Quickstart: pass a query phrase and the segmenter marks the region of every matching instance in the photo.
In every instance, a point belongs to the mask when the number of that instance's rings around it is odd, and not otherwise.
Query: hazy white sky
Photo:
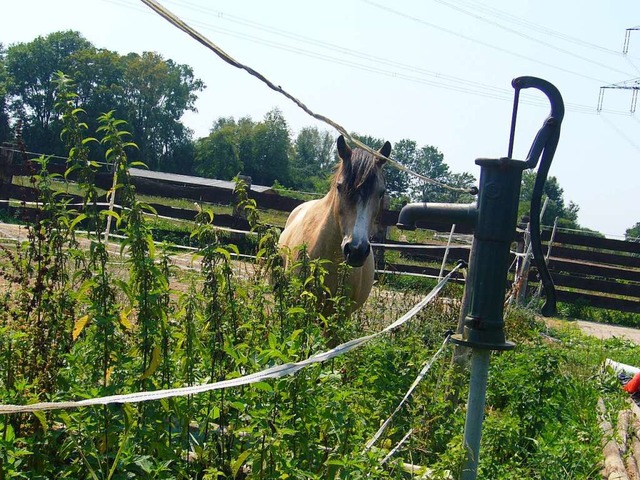
[[[248,64],[306,103],[313,110],[330,117],[350,130],[395,141],[406,138],[438,147],[454,172],[468,171],[479,177],[474,158],[506,156],[512,103],[511,78],[524,75],[538,76],[556,84],[568,106],[558,149],[550,174],[558,178],[567,199],[580,205],[579,224],[609,235],[622,235],[625,229],[640,221],[640,107],[635,116],[629,114],[632,90],[606,90],[603,113],[595,111],[601,86],[640,78],[640,30],[631,32],[628,55],[621,54],[626,30],[640,25],[640,3],[636,0],[601,1],[591,0],[538,0],[534,1],[480,0],[271,0],[159,0],[163,4],[242,63]],[[293,133],[306,126],[321,124],[246,73],[224,63],[212,53],[135,0],[26,0],[4,3],[0,43],[29,42],[37,36],[64,29],[78,30],[97,47],[126,52],[157,51],[167,59],[190,65],[207,86],[197,102],[198,114],[187,114],[184,120],[197,136],[204,136],[218,116],[250,116],[259,121],[273,107],[281,108]],[[521,104],[514,158],[524,158],[535,133],[549,112],[542,94],[527,94]]]

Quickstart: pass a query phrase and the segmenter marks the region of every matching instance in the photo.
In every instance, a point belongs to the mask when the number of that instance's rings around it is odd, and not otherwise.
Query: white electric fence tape
[[[401,409],[420,382],[424,377],[440,354],[442,353],[451,336],[447,334],[440,348],[432,357],[429,361],[427,361],[403,398],[389,417],[385,421],[376,433],[366,445],[364,450],[365,452],[373,446],[386,429],[397,412]]]
[[[387,462],[396,452],[406,441],[412,434],[414,429],[410,429],[408,433],[402,438],[394,448],[390,450],[388,454],[382,459],[380,463],[381,465]]]
[[[214,390],[251,384],[274,378],[278,378],[292,374],[309,365],[324,362],[348,352],[366,343],[371,340],[400,326],[416,315],[420,310],[435,299],[438,294],[461,265],[459,264],[437,284],[431,292],[400,318],[379,332],[352,340],[325,352],[318,353],[303,361],[275,366],[262,371],[247,375],[214,383],[194,386],[118,395],[114,395],[78,401],[52,402],[45,402],[26,405],[0,405],[0,414],[24,413],[62,409],[76,408],[97,405],[104,405],[118,403],[134,403],[174,397],[192,395]]]

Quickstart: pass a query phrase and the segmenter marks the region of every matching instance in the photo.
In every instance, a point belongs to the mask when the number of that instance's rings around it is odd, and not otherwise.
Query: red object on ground
[[[640,373],[637,373],[628,383],[623,386],[624,390],[631,394],[635,393],[639,391],[640,391]]]

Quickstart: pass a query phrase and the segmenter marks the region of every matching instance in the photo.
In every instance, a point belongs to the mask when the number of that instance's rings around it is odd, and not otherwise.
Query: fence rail
[[[549,266],[557,291],[558,301],[634,313],[640,313],[640,243],[605,238],[590,234],[556,232],[551,250]],[[389,240],[384,233],[375,239],[384,245],[376,249],[378,268],[383,271],[438,277],[441,271],[432,264],[442,261],[446,246],[433,242],[424,249],[416,248],[424,245]],[[232,189],[206,185],[182,184],[178,181],[153,179],[140,176],[132,176],[131,180],[138,193],[173,198],[227,205],[234,203]],[[2,163],[4,151],[0,150],[0,186],[0,199],[14,199],[20,201],[35,201],[37,193],[33,188],[12,184],[9,180],[15,175],[30,175],[31,171],[28,165]],[[259,208],[289,212],[303,201],[271,192],[261,192],[250,190],[249,197],[255,200]],[[160,216],[194,221],[196,209],[177,208],[159,204],[152,204]],[[214,220],[216,226],[249,231],[249,225],[245,219],[226,214],[216,214]],[[453,245],[449,248],[447,273],[458,260],[469,260],[469,245]],[[387,228],[396,226],[399,211],[385,210],[380,217],[381,232],[387,232]],[[403,258],[431,264],[431,265],[384,262],[385,251],[398,251]],[[440,222],[421,222],[416,227],[444,233],[450,233],[451,224]],[[112,180],[109,171],[96,174],[96,186],[106,189],[110,188]],[[529,273],[529,288],[537,288],[537,275],[535,270]],[[49,171],[56,173],[64,173],[64,165],[50,164]],[[542,231],[543,242],[548,247],[551,235],[550,228]],[[471,229],[457,228],[455,233],[471,233]],[[514,232],[514,243],[522,239],[522,233]],[[82,201],[78,196],[68,195],[70,202]],[[462,283],[462,277],[459,273],[451,279]]]

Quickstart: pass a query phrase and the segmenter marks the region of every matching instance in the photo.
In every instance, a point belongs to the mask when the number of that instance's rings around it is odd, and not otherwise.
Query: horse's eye
[[[337,181],[336,186],[337,191],[341,193],[343,188],[343,184],[342,182],[338,182]]]
[[[384,190],[381,190],[380,195],[379,193],[380,198],[384,197],[385,193],[386,193],[386,189],[382,189]]]

